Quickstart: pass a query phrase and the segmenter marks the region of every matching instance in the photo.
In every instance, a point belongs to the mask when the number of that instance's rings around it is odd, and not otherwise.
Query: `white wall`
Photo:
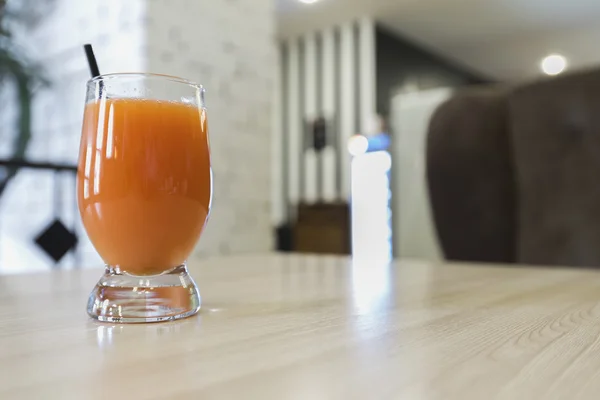
[[[399,94],[393,97],[391,108],[391,122],[395,138],[392,142],[393,172],[393,215],[394,221],[393,228],[394,252],[397,257],[420,258],[434,261],[441,259],[441,253],[432,218],[426,180],[426,142],[429,123],[434,110],[452,94],[451,90],[443,88],[425,91]]]
[[[143,71],[180,75],[203,83],[207,89],[215,186],[214,207],[209,225],[197,251],[206,254],[268,250],[272,244],[272,234],[269,224],[270,202],[270,161],[271,106],[275,72],[274,7],[271,0],[239,0],[235,1],[157,0],[56,0],[54,9],[48,11],[38,26],[18,33],[17,38],[37,61],[44,65],[52,86],[39,92],[34,105],[34,135],[27,155],[33,160],[75,163],[78,151],[85,86],[89,73],[81,46],[88,41],[93,44],[102,72]],[[21,243],[29,243],[52,215],[52,177],[34,172],[21,172],[11,184],[0,202],[0,269],[5,263],[31,268],[48,265],[48,259],[32,245],[28,257],[3,259],[2,246],[8,246],[7,236]],[[74,208],[74,179],[66,177],[63,183],[67,189],[63,201],[65,222],[70,225],[78,223],[79,217]],[[83,265],[97,265],[101,263],[87,240],[82,236]],[[0,134],[3,139],[12,128],[11,109],[0,110]],[[6,140],[0,143],[0,157],[7,155]],[[72,260],[65,259],[64,266],[72,264]]]

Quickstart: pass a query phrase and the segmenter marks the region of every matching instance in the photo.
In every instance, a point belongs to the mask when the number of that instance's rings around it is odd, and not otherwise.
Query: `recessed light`
[[[545,74],[553,76],[562,73],[567,67],[567,61],[565,57],[561,55],[557,54],[551,54],[546,57],[542,60],[540,65],[541,69]]]
[[[317,2],[319,0],[297,0],[300,2],[306,4],[312,4]]]

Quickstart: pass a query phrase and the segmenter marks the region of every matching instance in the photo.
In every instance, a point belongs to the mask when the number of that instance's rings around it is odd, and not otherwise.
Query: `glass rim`
[[[129,77],[157,78],[179,83],[185,84],[193,87],[199,90],[203,91],[204,89],[203,85],[202,85],[190,80],[176,76],[171,75],[154,73],[136,72],[121,72],[115,73],[102,74],[92,78],[87,81],[87,85],[92,83],[103,82],[111,79]]]

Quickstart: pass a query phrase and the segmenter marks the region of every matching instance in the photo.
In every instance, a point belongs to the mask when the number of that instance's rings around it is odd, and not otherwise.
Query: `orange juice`
[[[135,99],[106,99],[87,104],[85,108],[78,171],[78,202],[82,220],[91,241],[102,258],[108,264],[135,275],[151,275],[160,273],[182,264],[192,251],[202,232],[209,212],[212,188],[206,114],[205,110],[189,104],[164,101]]]

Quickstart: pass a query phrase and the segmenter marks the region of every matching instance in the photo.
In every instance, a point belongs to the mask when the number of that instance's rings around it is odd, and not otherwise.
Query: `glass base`
[[[201,300],[198,288],[188,272],[185,263],[159,275],[147,276],[136,276],[122,272],[117,268],[107,266],[104,274],[91,293],[88,301],[87,310],[89,316],[101,322],[122,323],[141,323],[171,321],[192,316],[200,310]]]

